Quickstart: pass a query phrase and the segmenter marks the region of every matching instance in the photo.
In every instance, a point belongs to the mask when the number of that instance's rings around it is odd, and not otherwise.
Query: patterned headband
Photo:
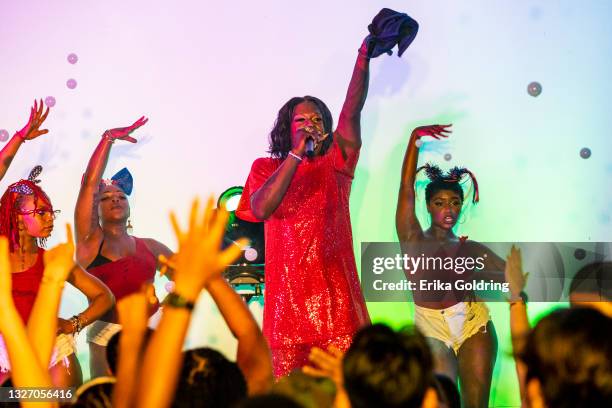
[[[17,193],[25,195],[33,195],[34,191],[31,186],[33,184],[37,184],[41,181],[36,179],[41,173],[43,169],[41,165],[36,165],[31,171],[27,179],[28,180],[21,180],[11,185],[8,190],[13,193]]]

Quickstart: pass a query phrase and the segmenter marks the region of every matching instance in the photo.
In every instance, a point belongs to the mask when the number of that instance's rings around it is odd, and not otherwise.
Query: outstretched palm
[[[452,131],[446,129],[452,126],[452,124],[447,125],[430,125],[418,127],[413,130],[413,135],[419,138],[426,136],[430,136],[436,139],[445,138],[449,136]]]
[[[521,251],[513,245],[507,259],[505,267],[505,277],[506,281],[509,285],[510,295],[515,299],[520,296],[520,292],[524,290],[529,273],[523,273]]]
[[[31,140],[41,135],[48,133],[48,129],[39,129],[42,124],[46,119],[49,112],[49,107],[44,111],[44,103],[42,99],[41,99],[39,104],[35,99],[34,105],[31,109],[31,113],[28,121],[26,125],[21,130],[17,132],[17,136],[18,136],[24,140]]]
[[[113,140],[119,139],[127,141],[132,143],[136,143],[137,141],[136,139],[130,136],[130,134],[140,127],[147,123],[148,118],[143,116],[140,118],[129,127],[116,128],[112,129],[106,131],[106,134]]]

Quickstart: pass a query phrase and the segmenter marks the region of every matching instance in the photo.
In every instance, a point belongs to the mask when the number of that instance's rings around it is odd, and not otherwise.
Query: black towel
[[[366,42],[368,50],[368,57],[375,58],[384,53],[393,54],[391,50],[397,43],[398,47],[398,57],[401,57],[404,52],[412,42],[416,36],[419,27],[417,22],[406,14],[397,12],[387,8],[383,8],[374,18],[372,22],[368,27],[370,34],[366,38]]]

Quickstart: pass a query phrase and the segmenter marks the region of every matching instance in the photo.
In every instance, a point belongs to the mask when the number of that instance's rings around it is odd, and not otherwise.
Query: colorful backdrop
[[[364,143],[350,201],[357,257],[361,241],[395,241],[394,215],[401,163],[410,131],[417,125],[452,122],[454,133],[446,142],[426,141],[420,158],[447,166],[465,164],[478,176],[482,200],[458,231],[478,241],[612,241],[610,200],[612,188],[610,77],[612,70],[612,3],[602,0],[576,1],[396,1],[314,0],[296,3],[276,0],[220,2],[182,1],[3,0],[0,5],[0,128],[13,132],[25,123],[33,98],[52,96],[56,103],[46,123],[51,133],[24,146],[2,182],[3,186],[25,176],[35,164],[44,164],[43,185],[62,212],[57,223],[70,222],[80,180],[90,154],[106,128],[128,125],[143,114],[151,121],[134,135],[140,140],[136,145],[116,143],[108,167],[108,176],[127,165],[135,176],[135,190],[131,199],[133,232],[175,246],[167,215],[170,208],[185,213],[192,195],[204,195],[243,183],[255,158],[266,154],[267,136],[280,106],[292,95],[316,94],[328,103],[337,120],[357,50],[373,15],[383,6],[410,13],[421,25],[418,37],[402,59],[384,56],[372,61],[371,89],[362,117]],[[492,314],[501,341],[491,400],[493,406],[517,405],[518,394],[510,352],[507,305],[492,304]],[[189,344],[229,345],[218,314],[205,296],[190,332]],[[410,304],[368,304],[373,319],[399,326],[411,322]],[[84,297],[69,290],[61,312],[70,315],[84,306]],[[529,82],[539,81],[543,92],[535,98],[527,92]],[[530,305],[533,319],[553,305]],[[81,338],[80,357],[86,367],[88,354]],[[77,55],[76,64],[67,61],[70,53]],[[60,227],[52,242],[63,238]],[[260,315],[261,304],[253,304],[254,311]]]

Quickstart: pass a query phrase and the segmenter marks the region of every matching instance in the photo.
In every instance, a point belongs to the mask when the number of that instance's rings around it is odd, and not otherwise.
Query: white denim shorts
[[[63,361],[68,366],[68,357],[75,352],[76,348],[75,340],[73,334],[61,334],[57,336],[49,367],[52,367]],[[0,372],[8,372],[11,368],[7,349],[1,334],[0,336]]]
[[[86,337],[87,341],[101,346],[106,347],[110,339],[113,335],[121,330],[122,326],[118,324],[98,320],[86,327]],[[156,328],[161,318],[164,309],[161,306],[153,315],[149,317],[148,324],[148,328]]]
[[[469,338],[480,331],[486,332],[486,327],[490,319],[489,311],[485,303],[479,302],[461,302],[446,309],[432,309],[421,307],[415,304],[415,323],[418,329],[422,332],[424,336],[433,338],[441,341],[454,351],[456,354],[463,343]]]
[[[107,346],[110,339],[114,334],[120,331],[122,326],[118,324],[106,322],[101,320],[97,320],[88,326],[86,330],[86,336],[87,342],[89,342],[105,347]]]

